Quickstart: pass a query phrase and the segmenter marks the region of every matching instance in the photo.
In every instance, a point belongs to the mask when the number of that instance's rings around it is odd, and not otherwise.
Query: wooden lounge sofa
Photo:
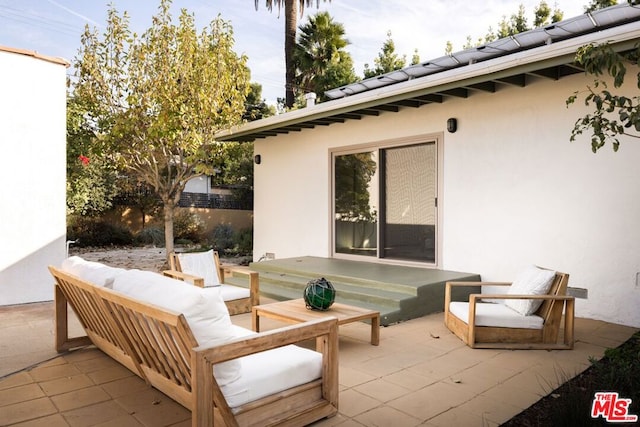
[[[83,271],[75,266],[64,270],[48,267],[55,279],[56,347],[59,352],[80,346],[93,344],[158,389],[192,411],[192,426],[264,426],[279,425],[302,426],[337,413],[338,401],[338,320],[332,317],[314,322],[308,322],[263,333],[256,333],[233,325],[217,290],[200,288],[150,272],[95,267],[97,271]],[[68,338],[67,306],[72,308],[86,331],[87,337]],[[158,302],[170,304],[176,301],[178,307],[184,305],[186,314],[159,306]],[[291,344],[315,339],[316,351]],[[139,299],[140,295],[151,295],[152,303]],[[211,318],[200,319],[212,311],[219,313]]]
[[[535,294],[506,288],[508,292],[471,294],[467,302],[452,301],[452,288],[464,286],[501,286],[510,287],[513,283],[465,282],[446,282],[445,293],[445,325],[466,344],[473,348],[540,349],[572,349],[574,345],[574,297],[565,295],[570,275],[563,273],[546,271],[550,273],[550,284],[545,294]],[[516,311],[509,307],[517,303],[524,305],[535,304],[528,308],[530,312],[522,312],[523,308],[516,306],[520,311]],[[564,312],[564,330],[562,342],[558,342]]]
[[[259,276],[257,272],[248,271],[250,285],[249,289],[231,285],[225,283],[225,268],[220,265],[219,257],[216,251],[211,250],[206,252],[196,253],[185,253],[181,254],[171,253],[169,258],[170,270],[163,271],[164,275],[189,282],[199,287],[212,286],[221,286],[222,297],[231,315],[251,312],[252,307],[260,304],[259,293]],[[181,259],[187,261],[191,260],[190,265],[184,266],[180,263]]]

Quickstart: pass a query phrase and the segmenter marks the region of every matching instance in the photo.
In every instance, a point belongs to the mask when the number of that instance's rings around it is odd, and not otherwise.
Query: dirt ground
[[[165,248],[151,247],[134,247],[112,248],[73,248],[73,245],[69,250],[69,256],[77,255],[87,260],[92,261],[100,262],[110,266],[131,269],[137,269],[161,272],[169,268],[166,258],[166,253]],[[237,258],[220,256],[220,261],[223,266],[242,265],[247,265],[250,260],[246,257]],[[177,247],[176,251],[185,251],[189,248]]]
[[[77,255],[87,260],[99,262],[106,264],[110,266],[131,269],[137,269],[155,271],[159,272],[168,268],[166,261],[166,255],[165,248],[147,247],[140,248],[136,247],[128,248],[90,249],[70,247],[69,255]]]

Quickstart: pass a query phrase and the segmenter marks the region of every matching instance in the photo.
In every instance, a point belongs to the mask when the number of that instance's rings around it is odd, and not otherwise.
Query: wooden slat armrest
[[[255,306],[260,304],[260,300],[259,277],[259,273],[254,271],[249,271],[250,287],[251,306]]]
[[[451,300],[452,288],[457,287],[467,287],[490,286],[511,286],[512,282],[493,282],[471,281],[463,281],[457,282],[445,282],[445,313],[448,312],[448,307]]]
[[[452,288],[457,287],[475,287],[488,285],[495,286],[510,286],[512,282],[493,282],[471,281],[461,281],[457,282],[454,281],[450,282],[445,282],[445,303],[444,305],[445,315],[447,315],[449,308],[448,308],[451,301],[452,292]]]
[[[475,304],[477,300],[486,299],[522,299],[537,300],[535,299],[544,300],[569,300],[574,298],[573,296],[563,295],[551,295],[543,294],[539,295],[525,294],[517,295],[519,294],[469,294],[469,302]]]
[[[481,282],[483,281],[467,282],[463,281],[461,282],[446,282],[447,287],[448,286],[509,286],[513,283],[509,282]]]
[[[226,265],[219,267],[221,283],[225,283],[225,277],[227,269],[231,274],[232,277],[235,270],[244,274],[248,274],[249,276],[251,306],[255,306],[260,304],[259,273],[255,271],[241,269],[236,267],[235,269],[233,265]]]
[[[164,270],[162,275],[176,279],[187,282],[200,287],[204,287],[204,279],[200,277],[192,275],[175,270]]]
[[[319,337],[326,335],[330,337],[334,336],[337,341],[337,319],[334,317],[328,317],[323,319],[305,322],[268,331],[247,337],[243,337],[232,340],[222,344],[210,347],[197,347],[193,349],[198,356],[206,358],[210,363],[215,364],[245,356]]]

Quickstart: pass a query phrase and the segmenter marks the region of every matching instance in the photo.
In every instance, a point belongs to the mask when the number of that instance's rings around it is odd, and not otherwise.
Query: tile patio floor
[[[314,426],[496,426],[508,420],[554,389],[562,380],[574,376],[588,367],[590,357],[600,358],[606,348],[615,347],[628,339],[637,329],[588,319],[576,319],[576,345],[573,351],[539,351],[471,350],[443,327],[443,314],[439,313],[381,329],[381,342],[379,348],[368,344],[370,326],[361,322],[340,327],[340,410],[338,416],[318,422]],[[0,307],[0,426],[165,426],[190,426],[190,412],[146,384],[136,376],[99,351],[91,348],[58,355],[53,350],[53,303],[39,303],[20,306]],[[250,315],[232,316],[233,323],[250,328]],[[264,319],[264,329],[278,327],[279,323]]]

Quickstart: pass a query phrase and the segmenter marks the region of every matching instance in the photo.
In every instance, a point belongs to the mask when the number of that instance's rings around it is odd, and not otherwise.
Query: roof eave
[[[464,66],[440,73],[414,79],[349,96],[237,126],[217,133],[215,137],[220,141],[243,140],[251,140],[253,135],[269,133],[277,134],[279,129],[295,126],[309,122],[376,106],[417,96],[421,96],[485,81],[490,77],[494,79],[503,78],[544,68],[573,62],[577,50],[582,46],[592,43],[609,42],[620,50],[631,49],[640,37],[640,22],[635,22],[546,45],[477,63]]]

